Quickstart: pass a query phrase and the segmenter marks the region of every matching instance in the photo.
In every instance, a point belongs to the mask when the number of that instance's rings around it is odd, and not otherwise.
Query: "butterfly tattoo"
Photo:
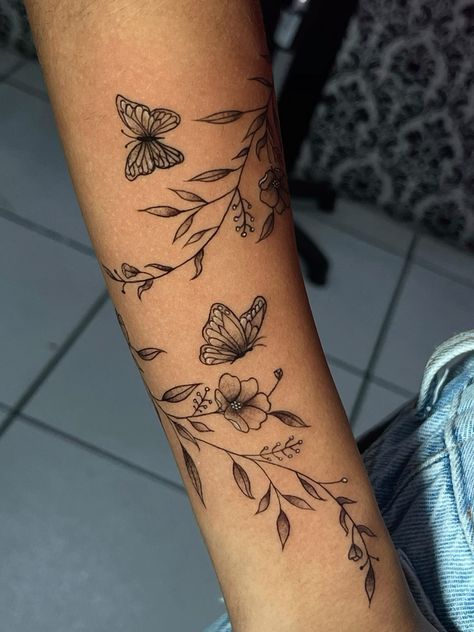
[[[184,156],[179,150],[161,142],[164,134],[176,128],[179,124],[181,119],[178,114],[168,109],[158,108],[151,110],[145,105],[131,101],[120,95],[116,96],[116,105],[118,113],[127,130],[121,130],[124,135],[132,139],[126,146],[133,145],[126,160],[125,173],[128,180],[132,181],[141,176],[149,175],[156,169],[167,169],[183,162]]]
[[[225,363],[232,363],[243,356],[255,347],[260,339],[259,334],[265,316],[267,305],[265,298],[257,295],[250,308],[239,317],[229,308],[221,303],[212,304],[208,320],[202,331],[203,336],[207,344],[203,345],[200,350],[200,361],[207,365],[213,365]]]

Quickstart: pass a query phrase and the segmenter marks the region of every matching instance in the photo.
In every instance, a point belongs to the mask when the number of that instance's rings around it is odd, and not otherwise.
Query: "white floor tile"
[[[433,268],[449,274],[474,286],[474,255],[466,251],[462,251],[435,238],[428,236],[422,236],[417,245],[414,252],[414,261],[421,264],[426,264]]]
[[[347,416],[350,417],[352,409],[362,382],[362,376],[356,375],[334,364],[329,361],[329,367]]]
[[[103,459],[48,433],[17,421],[0,442],[0,570],[2,629],[17,632],[113,631],[118,632],[184,632],[201,630],[223,611],[216,579],[187,500],[184,495],[123,467]]]
[[[168,444],[118,326],[112,306],[108,304],[101,311],[59,365],[36,395],[28,404],[24,412],[39,419],[174,481],[182,483]]]
[[[471,287],[445,277],[417,265],[413,265],[410,271],[390,324],[386,339],[375,367],[374,374],[412,392],[417,392],[420,384],[425,364],[436,346],[454,334],[472,328],[474,324],[474,293]]]
[[[0,294],[2,298],[2,308],[0,312],[0,353],[1,359],[0,378],[0,401],[9,405],[14,404],[85,314],[103,289],[102,277],[94,260],[67,247],[0,218],[1,247],[0,252]]]
[[[31,220],[85,244],[90,244],[70,181],[52,113],[48,103],[3,83],[0,88],[0,204]]]
[[[343,198],[337,198],[334,212],[330,213],[319,211],[314,201],[308,199],[293,197],[292,202],[297,218],[300,214],[305,215],[316,215],[319,222],[341,229],[401,256],[405,255],[412,239],[413,233],[412,227],[393,220],[384,213],[367,205]]]
[[[17,83],[21,85],[24,85],[46,96],[47,93],[40,65],[37,61],[32,60],[25,63],[20,69],[13,73],[8,78],[8,82]]]
[[[371,382],[368,387],[358,415],[351,425],[356,438],[378,425],[404,404],[411,398],[398,394],[375,383]]]
[[[307,281],[306,287],[317,327],[320,334],[325,352],[362,370],[366,367],[396,284],[402,265],[402,258],[381,249],[318,221],[314,214],[299,217],[300,224],[321,247],[330,260],[330,272],[326,286],[319,287]]]

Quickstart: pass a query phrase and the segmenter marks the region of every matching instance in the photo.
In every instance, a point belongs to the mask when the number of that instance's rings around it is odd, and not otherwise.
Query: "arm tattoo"
[[[253,507],[256,520],[267,519],[273,524],[278,545],[284,550],[293,531],[292,522],[295,512],[310,512],[318,508],[336,508],[342,537],[347,538],[347,558],[364,573],[364,588],[370,607],[376,588],[375,563],[379,558],[372,553],[373,531],[355,517],[357,506],[355,500],[339,493],[340,487],[349,483],[346,476],[328,481],[312,477],[298,466],[305,430],[310,425],[293,412],[273,405],[273,395],[284,374],[282,368],[273,371],[274,384],[270,390],[261,388],[257,378],[223,372],[213,387],[197,382],[174,385],[159,396],[147,389],[162,424],[176,437],[190,482],[203,505],[208,492],[198,469],[202,459],[220,453],[228,463],[228,479]],[[178,264],[160,260],[138,266],[125,261],[117,268],[102,267],[110,279],[122,285],[122,293],[133,287],[139,299],[161,278],[189,263],[194,267],[193,280],[202,273],[206,247],[220,234],[226,221],[242,239],[258,231],[257,244],[273,233],[277,217],[290,206],[289,194],[285,178],[273,84],[267,77],[258,76],[248,79],[260,84],[267,93],[260,106],[248,110],[226,109],[199,118],[195,124],[216,126],[229,125],[242,127],[241,146],[229,148],[227,162],[198,172],[184,183],[180,180],[167,192],[175,202],[162,202],[139,210],[167,223],[173,236],[169,246],[177,255]],[[117,111],[133,146],[126,160],[125,175],[129,181],[178,165],[184,161],[183,153],[163,142],[164,135],[178,127],[181,119],[177,113],[163,108],[153,109],[118,95],[116,101]],[[199,351],[199,361],[206,366],[234,363],[258,346],[264,347],[260,333],[266,316],[267,300],[262,296],[256,296],[247,310],[240,314],[221,302],[212,305],[202,332],[204,342]],[[156,347],[138,348],[131,343],[123,318],[116,314],[131,353],[144,378],[144,365],[166,351]],[[235,436],[259,437],[263,428],[276,432],[283,426],[286,430],[278,440],[266,441],[258,438],[253,449],[237,450]],[[224,185],[218,194],[212,192],[217,181]]]
[[[154,282],[189,263],[194,263],[194,280],[202,273],[205,248],[220,232],[228,216],[232,217],[235,232],[244,238],[255,231],[255,216],[251,211],[257,203],[259,212],[265,216],[259,229],[259,241],[269,238],[274,228],[276,215],[282,214],[291,204],[284,172],[284,163],[280,145],[277,113],[272,82],[264,77],[251,77],[249,81],[255,81],[264,86],[268,94],[260,107],[244,110],[225,110],[213,113],[197,120],[201,124],[218,126],[227,125],[240,125],[243,133],[241,145],[229,153],[229,161],[227,165],[197,173],[185,183],[169,189],[181,202],[179,206],[159,204],[138,210],[176,223],[172,244],[180,261],[173,265],[167,262],[152,262],[140,267],[126,262],[121,264],[120,269],[103,266],[104,271],[112,280],[121,284],[124,294],[128,287],[135,287],[138,298],[153,287]],[[133,147],[127,159],[125,172],[128,179],[133,180],[139,176],[151,174],[155,169],[169,168],[185,160],[182,153],[160,141],[162,134],[178,126],[180,121],[179,115],[169,110],[157,109],[151,111],[147,106],[132,102],[119,95],[116,100],[118,112],[132,139]],[[230,181],[224,193],[218,195],[206,194],[195,188],[201,183],[209,185],[221,180]],[[260,175],[253,181],[254,189],[242,183],[251,159],[259,165]],[[211,208],[216,211],[208,225],[192,230],[200,215]]]
[[[203,345],[200,350],[200,361],[207,365],[213,365],[225,363],[231,363],[242,357],[256,346],[265,346],[260,343],[259,333],[265,316],[267,304],[263,297],[259,296],[254,299],[250,308],[239,317],[228,307],[221,303],[212,305],[207,323],[204,327],[202,334],[207,344]]]

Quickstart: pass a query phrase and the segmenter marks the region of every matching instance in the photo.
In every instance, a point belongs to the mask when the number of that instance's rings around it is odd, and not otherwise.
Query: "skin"
[[[162,420],[220,581],[235,632],[271,632],[319,630],[408,631],[433,629],[420,616],[405,583],[394,548],[381,518],[345,414],[326,365],[304,289],[295,248],[290,208],[276,216],[273,234],[257,244],[257,238],[269,209],[259,199],[258,182],[269,163],[264,160],[248,162],[242,188],[254,204],[256,233],[242,240],[230,218],[205,249],[203,272],[193,281],[193,261],[155,282],[138,300],[135,290],[106,277],[111,296],[135,348],[156,347],[167,351],[150,361],[139,362],[149,390],[159,396],[176,384],[207,383],[212,396],[223,373],[257,380],[261,391],[268,394],[275,383],[274,370],[281,367],[285,375],[270,399],[274,408],[292,411],[310,427],[295,429],[268,418],[257,431],[240,432],[220,415],[208,420],[214,430],[212,440],[234,451],[254,451],[295,434],[304,438],[297,468],[320,481],[349,480],[336,491],[358,501],[350,508],[355,519],[377,535],[369,541],[375,560],[376,588],[370,607],[364,589],[364,575],[347,556],[348,541],[338,522],[338,507],[321,502],[313,512],[288,507],[292,531],[283,551],[275,529],[275,508],[256,518],[256,503],[265,490],[265,477],[251,470],[256,502],[244,496],[233,481],[228,455],[203,444],[200,450],[183,440],[199,469],[207,507],[203,506],[190,480],[183,458],[180,439],[166,419]],[[242,126],[199,124],[196,120],[218,111],[255,108],[264,102],[269,90],[249,77],[272,77],[267,62],[259,55],[266,50],[260,15],[255,0],[158,1],[150,2],[29,0],[26,4],[77,195],[99,261],[113,269],[128,261],[140,267],[161,257],[178,264],[171,238],[179,223],[136,211],[157,204],[183,204],[169,189],[198,190],[202,196],[214,195],[225,182],[188,183],[194,174],[229,165],[242,144]],[[163,139],[185,155],[183,164],[129,181],[125,178],[126,142],[114,103],[117,93],[151,107],[165,107],[181,114],[181,123]],[[240,316],[260,294],[269,304],[261,332],[265,346],[256,347],[231,365],[205,366],[198,357],[211,304],[221,301]],[[209,227],[221,211],[212,207],[200,221]],[[280,487],[290,489],[286,471],[274,473]]]

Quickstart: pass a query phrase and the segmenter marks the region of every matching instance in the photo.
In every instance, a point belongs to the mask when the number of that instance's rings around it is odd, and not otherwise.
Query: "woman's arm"
[[[235,632],[422,629],[391,542],[380,516],[348,424],[327,368],[308,305],[296,255],[271,72],[258,5],[254,0],[156,0],[152,2],[28,0],[28,11],[80,204],[124,332],[170,442],[219,577]]]

